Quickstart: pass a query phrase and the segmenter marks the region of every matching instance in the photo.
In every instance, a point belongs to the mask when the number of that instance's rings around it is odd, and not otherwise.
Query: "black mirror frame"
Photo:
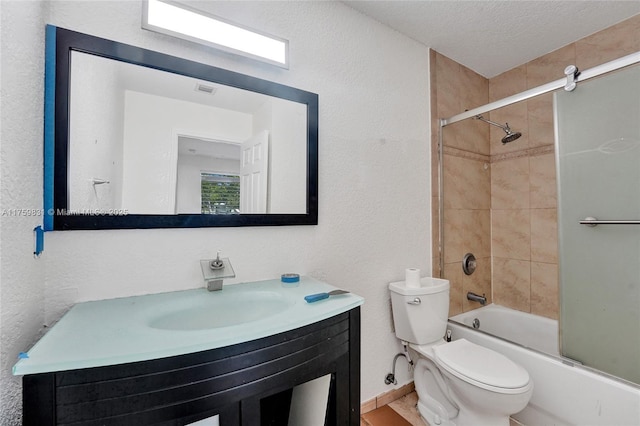
[[[136,229],[257,226],[318,225],[318,95],[313,93],[204,64],[117,42],[88,35],[49,25],[47,29],[45,76],[45,141],[44,164],[44,230]],[[184,214],[168,215],[146,215],[66,214],[68,207],[67,181],[69,138],[69,112],[70,60],[72,51],[77,51],[239,88],[301,103],[307,105],[307,214],[255,214],[221,215]]]

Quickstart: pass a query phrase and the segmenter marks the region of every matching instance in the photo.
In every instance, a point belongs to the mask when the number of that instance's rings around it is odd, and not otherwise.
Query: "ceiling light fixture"
[[[208,45],[224,51],[256,59],[285,68],[289,67],[288,48],[288,40],[275,37],[230,22],[222,18],[167,0],[144,0],[143,7],[142,28],[199,43]]]

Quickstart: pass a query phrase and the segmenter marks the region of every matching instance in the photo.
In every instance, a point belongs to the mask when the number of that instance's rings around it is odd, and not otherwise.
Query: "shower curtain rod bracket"
[[[580,74],[580,72],[575,65],[570,65],[565,68],[564,73],[566,77],[567,81],[564,87],[565,91],[573,91],[577,86],[577,79]]]

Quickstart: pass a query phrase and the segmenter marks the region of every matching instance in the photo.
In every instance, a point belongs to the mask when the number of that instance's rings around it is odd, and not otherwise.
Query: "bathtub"
[[[527,369],[534,383],[533,394],[527,408],[511,417],[528,426],[598,425],[603,426],[640,425],[640,387],[596,373],[559,356],[557,322],[547,318],[517,311],[497,305],[491,304],[475,310],[451,317],[448,326],[454,339],[463,338],[503,354]],[[479,319],[479,332],[471,327],[475,318]],[[504,337],[498,338],[491,335]]]

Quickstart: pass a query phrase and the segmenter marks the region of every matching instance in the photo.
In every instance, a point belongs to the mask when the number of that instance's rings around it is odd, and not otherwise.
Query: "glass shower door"
[[[555,93],[556,149],[558,169],[558,209],[560,288],[560,340],[561,354],[589,366],[640,385],[640,66],[635,66],[581,84],[572,92]],[[630,223],[581,224],[587,217],[603,221],[626,221]]]

